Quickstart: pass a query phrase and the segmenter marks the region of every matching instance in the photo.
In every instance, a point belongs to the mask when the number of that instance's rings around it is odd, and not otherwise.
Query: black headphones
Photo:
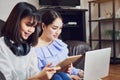
[[[23,56],[28,54],[30,50],[30,45],[27,43],[22,44],[12,43],[9,38],[5,37],[4,36],[4,40],[6,44],[12,51],[16,56]]]

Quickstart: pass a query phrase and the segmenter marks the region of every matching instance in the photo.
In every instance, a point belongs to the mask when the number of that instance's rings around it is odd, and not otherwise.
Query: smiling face
[[[63,24],[61,18],[56,18],[53,22],[51,25],[50,23],[47,27],[43,22],[42,24],[43,34],[42,32],[41,38],[47,39],[45,40],[48,41],[52,41],[58,38],[62,30],[62,26]]]
[[[35,30],[35,26],[37,23],[37,21],[35,25],[32,25],[34,20],[33,19],[29,17],[26,17],[22,19],[20,25],[21,28],[20,29],[21,36],[24,40],[28,39],[28,38]]]

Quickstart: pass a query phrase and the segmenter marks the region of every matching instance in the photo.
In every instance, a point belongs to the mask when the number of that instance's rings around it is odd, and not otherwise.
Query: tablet
[[[82,57],[82,55],[76,55],[74,56],[70,56],[57,64],[56,66],[59,67],[57,66],[61,67],[61,69],[67,66],[72,63],[73,63]]]

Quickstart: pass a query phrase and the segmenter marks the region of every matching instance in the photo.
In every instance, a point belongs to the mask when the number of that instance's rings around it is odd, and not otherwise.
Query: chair
[[[85,56],[84,55],[86,51],[90,51],[91,49],[89,45],[89,44],[86,43],[86,42],[75,40],[66,40],[68,41],[64,41],[68,46],[69,52],[69,56],[77,55],[81,54],[84,56],[82,58],[77,61],[73,64],[75,66],[73,67],[79,68],[84,70],[84,66]]]
[[[0,80],[6,80],[5,77],[1,71],[0,72]]]
[[[1,36],[1,31],[5,23],[6,22],[0,19],[0,38]]]

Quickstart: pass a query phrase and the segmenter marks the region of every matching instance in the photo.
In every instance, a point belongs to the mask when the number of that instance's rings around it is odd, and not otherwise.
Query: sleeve
[[[71,74],[75,75],[79,75],[78,74],[81,69],[80,69],[73,67],[72,70]]]
[[[44,62],[39,59],[38,60],[38,67],[40,71],[45,67],[42,62]]]
[[[29,66],[30,65],[29,67],[28,65],[29,69],[27,73],[28,76],[26,77],[29,78],[39,73],[40,71],[38,68],[38,64],[37,57],[33,49],[30,51],[33,52],[29,54],[31,54],[30,57],[30,61],[29,64],[30,62]]]
[[[63,53],[65,53],[64,56],[69,57],[68,54],[69,53],[68,46],[67,44],[61,41],[63,48]],[[73,67],[71,73],[71,74],[75,75],[79,75],[78,74],[81,69],[80,69]]]
[[[0,70],[4,75],[6,79],[7,80],[18,80],[18,78],[17,78],[13,68],[9,59],[8,55],[6,54],[5,53],[3,49],[2,50],[0,46]]]

